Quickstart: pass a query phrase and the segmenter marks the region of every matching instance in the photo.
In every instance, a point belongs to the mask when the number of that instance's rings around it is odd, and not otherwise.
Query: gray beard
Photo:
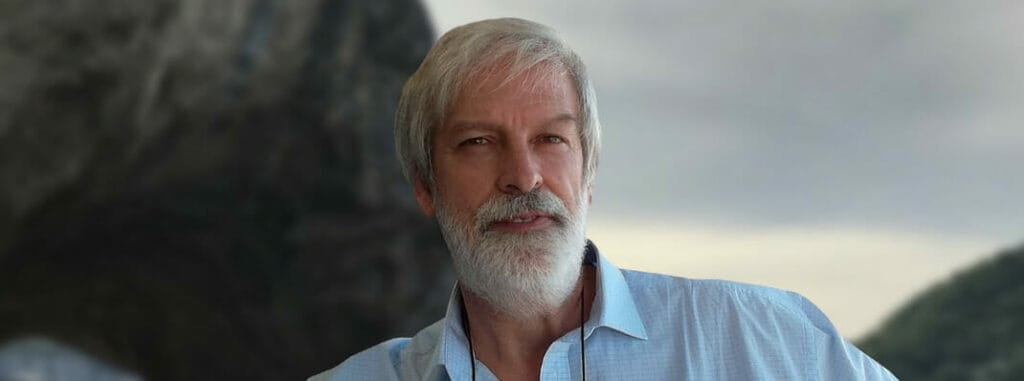
[[[451,254],[460,285],[484,300],[497,311],[516,318],[534,317],[552,313],[566,300],[575,288],[580,275],[585,245],[584,227],[586,207],[582,198],[577,204],[580,210],[575,214],[570,213],[562,201],[548,191],[537,191],[515,196],[500,195],[488,201],[477,212],[473,226],[462,226],[448,212],[452,209],[435,197],[438,221]],[[550,214],[556,222],[547,229],[525,233],[503,232],[489,228],[493,222],[515,214],[538,211]]]

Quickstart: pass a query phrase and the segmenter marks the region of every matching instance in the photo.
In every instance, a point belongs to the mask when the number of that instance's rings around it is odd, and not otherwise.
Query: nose
[[[540,187],[542,183],[542,178],[537,160],[533,156],[529,149],[525,147],[516,147],[508,150],[502,161],[501,175],[498,178],[498,187],[503,192],[511,194],[527,193]]]

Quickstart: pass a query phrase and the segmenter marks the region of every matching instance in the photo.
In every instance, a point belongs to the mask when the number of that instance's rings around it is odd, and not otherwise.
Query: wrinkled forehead
[[[559,62],[541,62],[527,67],[517,66],[506,61],[500,61],[493,64],[479,68],[471,72],[466,76],[445,113],[444,121],[440,124],[444,125],[458,106],[497,94],[512,92],[540,102],[546,99],[570,97],[575,109],[568,110],[575,118],[579,116],[579,102],[575,83],[569,71]]]
[[[485,66],[475,68],[468,73],[459,91],[460,94],[464,92],[498,91],[512,85],[515,90],[530,93],[538,93],[549,92],[558,87],[561,82],[570,75],[564,64],[558,61],[550,60],[524,65],[511,59],[503,59]]]
[[[496,126],[506,122],[501,115],[508,116],[510,112],[519,114],[521,124],[546,124],[569,121],[580,130],[580,112],[579,101],[572,83],[566,73],[546,67],[535,67],[513,75],[500,72],[480,73],[473,82],[468,83],[453,104],[438,132],[444,134],[451,132],[453,128],[460,126],[478,126],[485,125]]]

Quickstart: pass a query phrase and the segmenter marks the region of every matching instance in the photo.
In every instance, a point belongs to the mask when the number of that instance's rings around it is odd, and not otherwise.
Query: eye
[[[484,137],[474,137],[472,138],[466,139],[459,143],[459,146],[472,146],[483,145],[488,143],[488,140]]]
[[[548,135],[541,138],[544,143],[557,144],[565,143],[567,141],[565,139],[560,136],[554,135]]]

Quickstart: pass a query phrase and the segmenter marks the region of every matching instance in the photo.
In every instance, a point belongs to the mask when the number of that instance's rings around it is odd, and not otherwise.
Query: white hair
[[[549,191],[542,189],[516,195],[500,194],[491,199],[479,208],[473,221],[459,222],[442,189],[434,197],[439,206],[437,215],[439,224],[448,247],[459,282],[459,286],[472,292],[498,311],[518,319],[551,314],[571,295],[579,281],[586,242],[584,228],[587,212],[585,204],[585,192],[580,193],[574,210],[570,210],[559,198]],[[494,222],[525,211],[542,211],[554,217],[555,222],[552,228],[526,234],[505,232],[487,228]]]
[[[568,73],[574,84],[579,103],[579,134],[582,145],[583,163],[583,184],[588,186],[592,184],[600,150],[600,131],[595,92],[582,61],[561,38],[554,29],[535,22],[513,18],[501,18],[470,23],[453,29],[442,36],[432,48],[418,69],[405,84],[397,110],[394,130],[396,151],[405,177],[410,183],[421,181],[432,189],[434,185],[431,147],[435,131],[443,124],[460,92],[465,88],[467,80],[486,70],[501,67],[493,73],[505,73],[505,83],[525,71],[542,64],[554,71],[563,70]]]

